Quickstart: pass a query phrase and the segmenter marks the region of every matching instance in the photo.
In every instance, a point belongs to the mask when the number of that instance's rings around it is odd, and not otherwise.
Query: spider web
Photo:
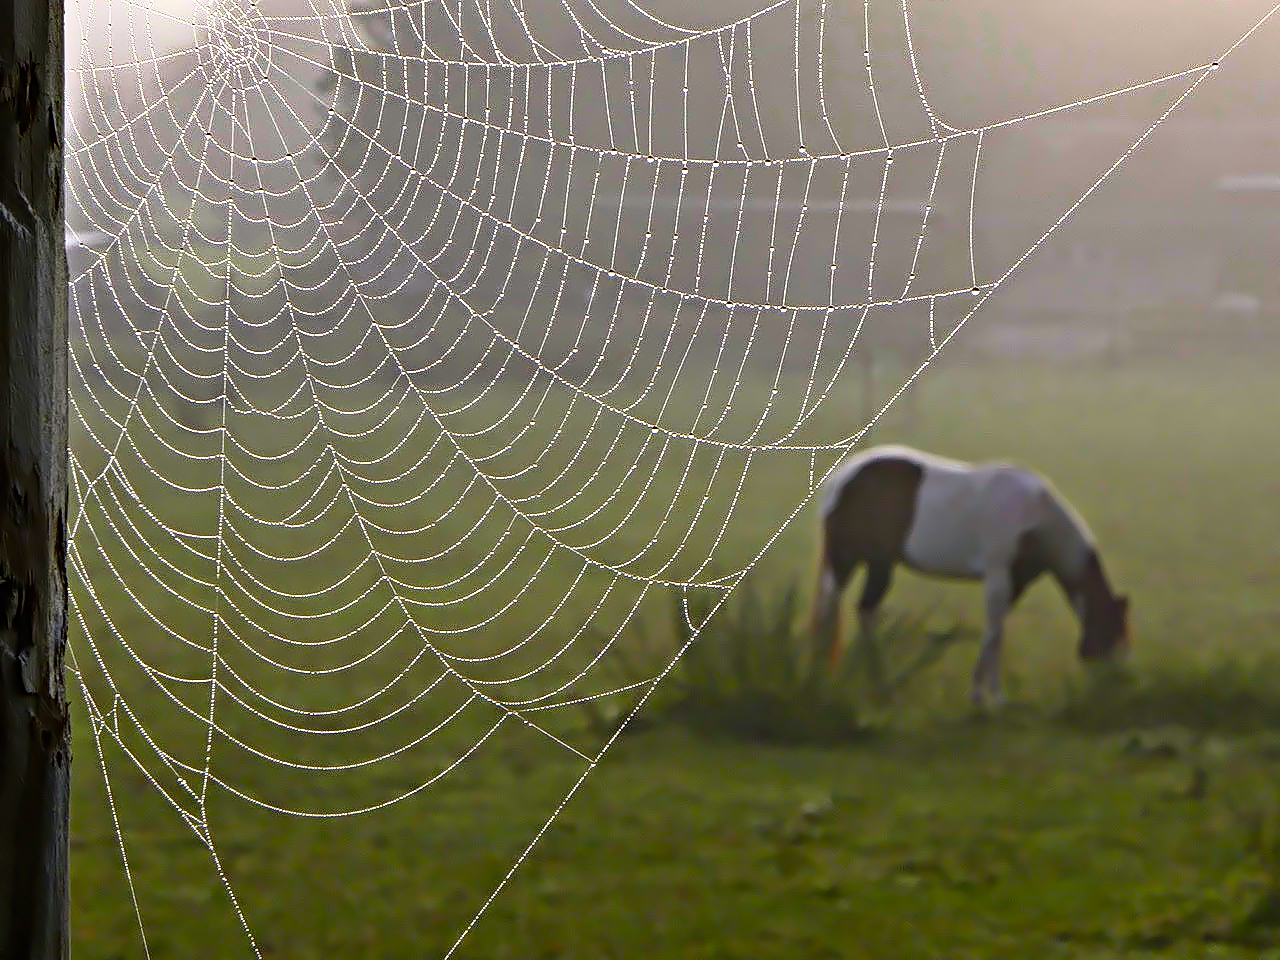
[[[146,949],[143,896],[134,879],[107,756],[138,772],[206,851],[255,954],[260,946],[220,858],[209,811],[212,797],[281,816],[328,819],[373,813],[443,786],[462,763],[513,729],[540,738],[579,767],[575,779],[455,942],[451,954],[617,737],[583,733],[573,710],[589,698],[640,706],[666,672],[617,690],[604,669],[631,625],[674,597],[725,600],[875,418],[848,416],[849,384],[873,341],[909,359],[915,371],[882,402],[886,410],[986,301],[1274,9],[1212,62],[968,130],[950,124],[932,107],[905,0],[838,15],[825,0],[782,0],[696,27],[627,1],[437,0],[378,2],[211,0],[176,13],[169,5],[77,0],[67,146],[72,339],[72,665],[95,742],[120,854]],[[1142,92],[1162,97],[1150,124],[1011,260],[984,262],[977,214],[984,162],[1021,125]],[[412,779],[371,774],[412,768]]]

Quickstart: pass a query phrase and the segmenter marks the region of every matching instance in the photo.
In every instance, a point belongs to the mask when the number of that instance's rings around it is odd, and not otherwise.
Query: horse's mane
[[[1054,516],[1077,533],[1090,551],[1096,553],[1097,549],[1096,539],[1091,529],[1080,513],[1048,478],[1040,477],[1046,504]]]

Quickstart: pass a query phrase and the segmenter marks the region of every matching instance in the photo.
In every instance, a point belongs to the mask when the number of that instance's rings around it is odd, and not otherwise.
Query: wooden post
[[[63,663],[67,624],[66,536],[67,474],[67,271],[64,241],[63,180],[63,0],[0,0],[0,956],[7,960],[59,960],[68,956],[68,848],[70,769],[70,732]]]

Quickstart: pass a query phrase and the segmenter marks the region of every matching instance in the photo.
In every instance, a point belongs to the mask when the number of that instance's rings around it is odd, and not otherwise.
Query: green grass
[[[1280,450],[1267,442],[1280,401],[1272,360],[1208,362],[1196,370],[1152,363],[1107,370],[942,364],[925,376],[915,425],[891,414],[874,439],[904,441],[965,458],[1011,457],[1047,473],[1094,526],[1117,586],[1133,595],[1136,632],[1131,679],[1084,676],[1075,661],[1073,624],[1051,585],[1034,588],[1009,623],[1005,671],[1011,706],[995,719],[971,716],[966,697],[974,647],[961,643],[916,683],[876,735],[830,746],[779,745],[703,736],[664,723],[619,739],[464,942],[460,958],[874,958],[878,960],[1154,957],[1280,958],[1277,820],[1280,804],[1280,518]],[[437,787],[369,815],[333,821],[275,817],[211,791],[208,810],[217,852],[266,955],[284,957],[431,957],[443,954],[582,772],[583,763],[532,730],[508,726]],[[117,749],[103,740],[152,956],[250,956],[208,854]],[[86,717],[76,713],[73,880],[75,956],[105,958],[143,955]],[[219,768],[303,810],[392,795],[428,778],[484,725],[480,716],[392,762],[338,778],[264,770],[218,747]],[[893,612],[980,624],[980,598],[974,590],[900,575],[888,602]],[[185,744],[188,763],[202,755],[202,730],[121,666],[130,701],[164,744]],[[807,511],[762,560],[759,582],[772,592],[813,570],[812,513]],[[168,652],[141,617],[117,626],[175,671],[207,665],[207,654]],[[747,508],[728,546],[758,543],[777,511]],[[323,709],[319,692],[263,667],[276,692]],[[242,729],[249,741],[270,750],[294,743],[268,730]],[[668,612],[660,601],[640,620],[659,638]],[[559,732],[589,740],[581,712]],[[171,600],[157,609],[171,623],[187,615]],[[299,760],[332,763],[322,742]],[[175,692],[198,711],[202,690]],[[327,653],[318,649],[299,662],[323,667]],[[428,713],[408,712],[408,728],[432,721]]]

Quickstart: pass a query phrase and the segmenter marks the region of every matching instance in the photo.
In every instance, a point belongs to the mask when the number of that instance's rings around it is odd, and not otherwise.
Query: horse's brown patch
[[[924,478],[924,469],[921,464],[898,457],[884,457],[868,461],[845,481],[824,521],[824,556],[838,584],[843,588],[861,563],[869,566],[868,582],[860,605],[865,609],[875,606],[888,588],[888,580],[892,567],[902,559],[905,544],[914,523],[919,490]]]
[[[1083,602],[1082,635],[1079,652],[1083,659],[1099,659],[1113,654],[1117,648],[1128,641],[1127,617],[1128,613],[1128,598],[1114,593],[1102,565],[1098,552],[1092,549],[1080,574],[1067,585],[1069,590],[1078,593]]]
[[[1041,533],[1034,528],[1024,532],[1019,538],[1010,572],[1012,586],[1011,603],[1016,603],[1029,586],[1052,567],[1052,559],[1043,542]]]

